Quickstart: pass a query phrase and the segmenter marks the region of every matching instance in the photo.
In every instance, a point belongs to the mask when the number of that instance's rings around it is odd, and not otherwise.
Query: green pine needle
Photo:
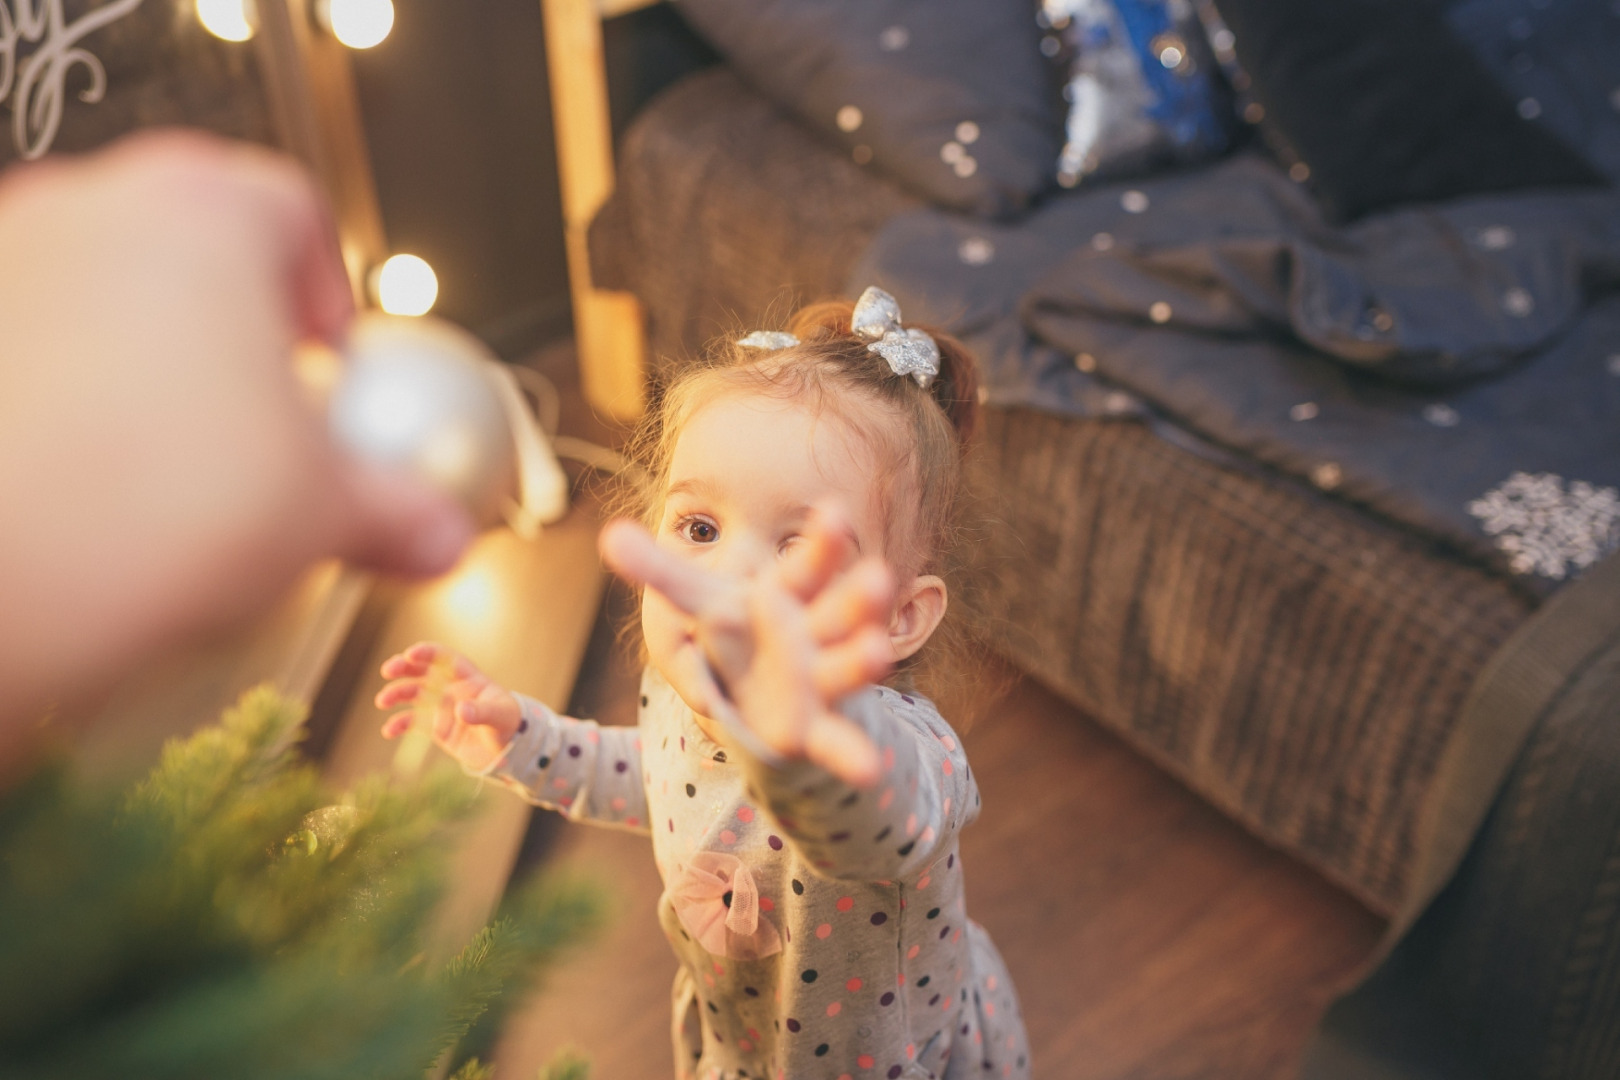
[[[449,768],[406,787],[375,779],[338,798],[293,753],[305,714],[301,708],[262,688],[247,692],[217,725],[167,747],[154,774],[125,795],[81,790],[58,765],[0,796],[0,1058],[0,1075],[45,1078],[97,1075],[298,1080],[419,1077],[473,1025],[501,1016],[552,955],[594,925],[596,903],[591,891],[570,883],[519,893],[455,961],[435,971],[423,962],[423,945],[445,871],[447,827],[471,813],[465,779]],[[488,1080],[486,1067],[469,1062],[464,1080]]]

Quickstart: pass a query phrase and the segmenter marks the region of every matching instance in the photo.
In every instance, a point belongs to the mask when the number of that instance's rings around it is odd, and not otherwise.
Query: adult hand
[[[338,453],[294,376],[290,356],[300,339],[338,340],[352,315],[352,302],[329,219],[310,180],[292,163],[263,150],[190,133],[137,135],[96,154],[23,166],[0,177],[0,471],[0,758],[6,729],[51,694],[72,693],[109,679],[157,648],[240,620],[270,604],[316,558],[333,555],[380,570],[423,575],[448,568],[471,536],[471,523],[451,502],[411,481],[359,465]]]

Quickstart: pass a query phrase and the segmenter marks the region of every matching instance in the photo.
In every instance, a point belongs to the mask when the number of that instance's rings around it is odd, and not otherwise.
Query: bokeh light
[[[373,274],[372,291],[379,306],[390,315],[421,316],[431,310],[438,296],[438,281],[432,267],[420,257],[409,254],[396,254],[385,261]]]
[[[251,39],[258,29],[258,15],[255,0],[195,0],[195,12],[202,25],[213,35],[227,41],[242,42]]]
[[[395,14],[392,0],[317,0],[317,17],[342,44],[355,49],[369,49],[387,38],[394,24]]]

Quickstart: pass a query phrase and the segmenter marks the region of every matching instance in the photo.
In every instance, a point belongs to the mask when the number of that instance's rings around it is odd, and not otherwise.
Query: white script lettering
[[[77,65],[85,68],[91,84],[77,95],[87,105],[101,101],[106,89],[106,73],[99,59],[78,44],[85,36],[132,13],[144,0],[111,0],[68,23],[64,15],[63,0],[0,0],[0,101],[11,103],[13,143],[22,159],[38,159],[50,149],[61,124],[68,73]],[[24,57],[19,53],[23,42],[36,47]]]

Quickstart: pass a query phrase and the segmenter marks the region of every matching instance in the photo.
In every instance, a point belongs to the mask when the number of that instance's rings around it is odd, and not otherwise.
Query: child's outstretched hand
[[[887,630],[894,589],[892,576],[880,558],[858,559],[843,513],[832,505],[816,509],[798,542],[771,566],[746,580],[717,575],[659,546],[643,526],[627,520],[613,521],[603,531],[599,545],[607,565],[627,581],[654,589],[694,620],[694,636],[704,658],[691,661],[706,670],[688,673],[722,706],[727,702],[770,750],[787,758],[807,758],[855,786],[870,786],[878,777],[878,753],[867,734],[835,709],[839,700],[887,675],[895,658]]]
[[[387,659],[381,666],[381,674],[390,681],[376,694],[375,705],[384,710],[407,704],[413,706],[393,714],[382,726],[383,736],[392,739],[406,733],[416,721],[429,724],[434,742],[469,769],[481,772],[499,757],[515,735],[521,720],[521,706],[511,693],[487,677],[466,657],[434,642],[420,642]]]

